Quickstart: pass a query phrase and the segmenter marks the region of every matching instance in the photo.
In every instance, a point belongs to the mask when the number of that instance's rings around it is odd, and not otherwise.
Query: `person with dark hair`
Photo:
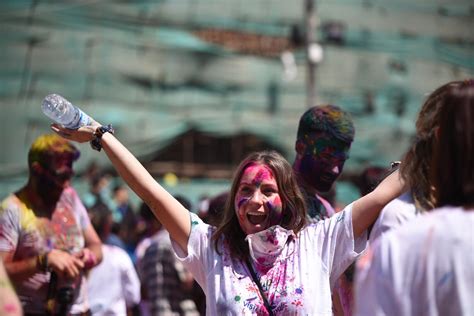
[[[383,178],[383,176],[387,174],[388,170],[389,169],[377,166],[369,166],[363,169],[363,170],[357,179],[357,186],[359,190],[360,195],[363,196],[371,192],[378,184]]]
[[[440,88],[428,97],[437,109],[434,117],[435,127],[429,141],[432,152],[425,161],[428,172],[425,179],[428,190],[423,197],[436,209],[380,236],[371,246],[368,252],[357,264],[356,285],[356,315],[472,315],[474,308],[472,297],[474,290],[474,257],[472,253],[474,246],[473,232],[474,220],[474,79],[461,82],[452,82]]]
[[[57,135],[40,135],[31,145],[28,155],[29,178],[26,185],[6,198],[0,205],[0,256],[22,303],[26,315],[70,314],[79,315],[88,312],[87,292],[84,283],[84,272],[98,264],[102,260],[101,242],[90,222],[87,212],[74,189],[69,184],[74,173],[72,164],[79,156],[79,151],[70,143]]]
[[[72,130],[53,124],[52,129],[64,137],[80,142],[94,141],[94,146],[99,149],[103,148],[116,169],[125,181],[150,208],[169,233],[173,247],[180,261],[187,267],[206,294],[206,315],[232,314],[237,315],[282,315],[295,314],[332,315],[331,285],[365,248],[367,240],[366,229],[374,222],[383,206],[402,192],[404,186],[396,173],[385,179],[372,193],[355,201],[335,216],[323,221],[308,224],[305,203],[290,164],[279,154],[273,151],[264,151],[251,154],[241,162],[234,176],[221,223],[217,228],[206,224],[195,214],[188,211],[161,186],[154,179],[131,153],[113,136],[111,127],[95,124]]]
[[[436,136],[435,132],[439,126],[439,116],[442,103],[438,101],[443,99],[452,88],[462,85],[464,81],[453,81],[441,86],[428,96],[422,106],[416,121],[416,132],[414,141],[406,152],[403,158],[403,163],[399,166],[401,176],[407,185],[408,190],[399,197],[391,202],[383,209],[370,234],[370,241],[372,242],[384,233],[405,223],[430,210],[434,207],[434,199],[432,185],[429,180],[430,167],[433,154],[433,147],[436,141]]]
[[[313,107],[304,112],[300,119],[297,132],[297,136],[295,144],[296,157],[293,164],[293,168],[297,176],[298,183],[306,201],[309,217],[317,221],[328,218],[335,213],[333,206],[321,196],[321,192],[326,192],[330,191],[336,180],[342,172],[345,161],[348,159],[350,147],[355,135],[354,126],[350,115],[335,105],[322,105]]]
[[[147,220],[149,225],[153,228],[154,234],[142,241],[137,248],[137,268],[142,284],[142,290],[143,298],[141,304],[141,308],[144,315],[163,316],[172,315],[195,316],[199,315],[197,308],[192,296],[194,282],[193,277],[180,261],[176,259],[173,251],[169,234],[162,226],[160,222],[154,217],[153,213],[147,205],[143,203],[140,208],[140,213],[143,218]],[[176,196],[175,199],[190,208],[191,205],[188,199],[182,196]]]
[[[87,280],[90,308],[92,316],[107,315],[131,315],[133,310],[138,309],[138,305],[140,301],[140,282],[136,271],[132,261],[126,251],[116,246],[103,243],[102,247],[103,259],[101,263],[92,269],[88,275]],[[113,223],[112,213],[108,207],[104,204],[97,204],[88,210],[92,224],[103,242],[108,239]]]
[[[97,171],[89,180],[89,190],[82,195],[81,199],[86,207],[89,208],[97,204],[106,204],[108,207],[111,203],[110,192],[109,188],[110,184],[110,175],[102,171]]]
[[[222,214],[229,194],[230,193],[226,191],[213,196],[206,199],[205,203],[200,203],[205,205],[205,209],[199,210],[198,216],[206,223],[212,226],[218,226],[222,218]]]
[[[297,176],[298,183],[306,202],[310,220],[317,221],[329,218],[336,213],[334,206],[327,198],[333,191],[335,197],[335,182],[342,172],[345,162],[349,155],[349,150],[355,134],[354,126],[350,115],[337,106],[333,105],[320,105],[311,107],[302,114],[299,121],[295,146],[296,156],[292,167]],[[337,297],[348,291],[338,287],[334,291],[333,296],[335,301],[334,306],[335,311],[342,310],[348,299],[344,297]],[[344,282],[336,282],[341,285]]]

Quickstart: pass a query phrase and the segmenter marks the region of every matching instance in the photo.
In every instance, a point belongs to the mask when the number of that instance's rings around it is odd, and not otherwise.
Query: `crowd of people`
[[[449,82],[430,94],[422,106],[416,122],[416,136],[401,161],[388,168],[371,166],[362,172],[359,180],[361,197],[343,208],[336,206],[331,193],[348,157],[356,132],[350,115],[335,105],[314,106],[301,115],[295,142],[295,159],[292,165],[276,151],[262,151],[249,154],[236,169],[230,187],[208,200],[199,212],[195,212],[186,197],[170,195],[113,134],[113,128],[97,123],[73,131],[53,123],[54,134],[42,135],[32,143],[28,156],[29,177],[26,184],[5,198],[0,207],[0,315],[86,315],[436,315],[474,315],[474,262],[473,251],[474,204],[474,80]],[[103,150],[124,182],[114,187],[111,196],[104,194],[110,179],[99,170],[89,173],[90,191],[80,196],[71,184],[74,163],[81,155],[72,142],[93,141],[97,150]],[[128,199],[129,187],[143,202],[136,210]]]

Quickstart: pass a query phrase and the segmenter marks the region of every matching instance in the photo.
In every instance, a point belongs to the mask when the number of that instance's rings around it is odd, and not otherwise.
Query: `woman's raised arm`
[[[111,162],[119,174],[129,186],[151,209],[158,219],[168,231],[172,239],[176,241],[185,253],[187,252],[187,244],[191,229],[189,213],[183,206],[156,181],[130,151],[123,145],[110,133],[106,133],[102,135],[101,144]],[[57,133],[67,139],[82,143],[93,139],[95,131],[99,125],[82,127],[77,130],[72,130],[64,128],[54,123],[50,128]]]
[[[384,179],[373,191],[355,201],[352,210],[352,216],[353,232],[355,237],[359,236],[375,222],[384,206],[402,194],[405,189],[404,184],[397,170]]]

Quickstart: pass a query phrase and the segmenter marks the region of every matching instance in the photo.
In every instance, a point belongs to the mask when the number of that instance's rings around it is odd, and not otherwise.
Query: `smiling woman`
[[[78,130],[69,130],[53,124],[53,130],[70,139],[82,142],[98,139],[104,150],[119,173],[128,184],[150,207],[155,215],[169,232],[173,242],[173,247],[179,259],[192,274],[206,294],[207,315],[306,315],[332,315],[331,290],[335,280],[355,259],[365,247],[367,238],[363,232],[373,223],[384,205],[401,193],[402,187],[397,174],[391,175],[369,195],[354,202],[336,216],[320,222],[308,224],[306,220],[306,206],[291,166],[281,155],[273,151],[264,151],[251,154],[240,164],[235,173],[222,221],[218,228],[209,225],[187,210],[157,183],[133,155],[110,133],[96,133],[97,125],[82,127]]]
[[[252,233],[256,233],[275,225],[279,225],[286,229],[291,229],[296,233],[306,225],[306,208],[303,197],[299,190],[290,165],[281,155],[273,151],[265,151],[249,155],[240,165],[236,171],[225,210],[222,224],[217,230],[213,237],[217,248],[217,242],[222,235],[233,241],[229,246],[233,255],[244,260],[248,257],[248,249],[245,236]]]
[[[238,193],[236,197],[235,209],[238,215],[240,225],[246,234],[254,233],[280,223],[282,212],[282,205],[276,181],[270,169],[263,165],[250,164],[245,170],[238,188]]]

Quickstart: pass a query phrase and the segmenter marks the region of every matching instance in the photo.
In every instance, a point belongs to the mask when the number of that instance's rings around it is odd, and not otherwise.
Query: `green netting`
[[[9,0],[0,2],[0,87],[1,125],[0,177],[5,180],[14,175],[25,175],[27,150],[32,140],[39,134],[48,131],[49,122],[40,111],[40,103],[47,94],[54,92],[61,94],[102,122],[112,122],[117,128],[118,135],[139,157],[146,158],[192,127],[209,134],[226,136],[244,132],[252,133],[284,149],[288,158],[293,159],[293,144],[299,115],[306,109],[305,83],[306,73],[305,51],[301,48],[294,51],[295,67],[291,77],[279,57],[266,58],[205,41],[196,33],[210,28],[240,32],[287,39],[293,26],[303,27],[303,1],[269,0],[106,1],[26,1]],[[316,71],[317,102],[337,104],[353,114],[356,126],[356,136],[346,170],[357,170],[369,163],[385,164],[401,156],[414,132],[413,123],[423,98],[437,86],[451,80],[472,77],[474,72],[474,22],[472,18],[472,3],[466,0],[438,1],[339,0],[316,2],[319,26],[331,21],[341,22],[345,27],[345,45],[329,44],[322,29],[318,28],[316,38],[324,47],[324,57]],[[83,145],[78,168],[82,169],[94,158],[105,164],[106,158]],[[404,106],[401,113],[396,114],[400,101]],[[393,64],[402,64],[402,70],[392,68]]]

